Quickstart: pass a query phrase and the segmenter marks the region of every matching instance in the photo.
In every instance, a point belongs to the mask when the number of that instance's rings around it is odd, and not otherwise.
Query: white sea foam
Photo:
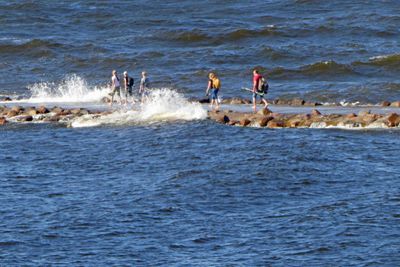
[[[109,88],[105,87],[90,87],[84,79],[76,75],[69,75],[61,83],[43,82],[34,84],[28,87],[31,92],[31,97],[22,101],[33,103],[47,103],[74,102],[78,103],[87,102],[98,102],[105,96],[109,93]]]
[[[90,127],[104,125],[125,125],[148,124],[158,122],[164,122],[186,120],[184,121],[197,120],[201,120],[207,118],[207,111],[198,103],[191,103],[180,94],[175,91],[168,89],[153,89],[148,97],[146,102],[130,110],[117,110],[107,115],[88,115],[77,118],[71,122],[71,127]]]

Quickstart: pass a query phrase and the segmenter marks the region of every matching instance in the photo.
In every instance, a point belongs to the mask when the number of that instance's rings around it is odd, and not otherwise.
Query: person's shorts
[[[132,87],[130,86],[131,87],[128,86],[125,91],[125,95],[128,96],[132,96],[133,92],[132,91]]]
[[[120,96],[120,87],[118,86],[119,87],[114,87],[112,90],[110,95],[113,96],[116,94],[119,96]]]
[[[219,89],[212,89],[211,95],[211,99],[216,100],[218,99],[218,95]]]

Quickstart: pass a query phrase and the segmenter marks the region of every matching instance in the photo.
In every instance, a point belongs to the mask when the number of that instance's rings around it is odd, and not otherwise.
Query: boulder
[[[12,109],[8,111],[7,116],[8,117],[13,117],[18,115],[18,112],[14,110],[12,110]]]
[[[226,124],[229,123],[230,120],[228,116],[224,115],[224,116],[219,117],[216,121],[220,123]]]
[[[269,121],[273,120],[273,117],[271,116],[268,116],[261,118],[259,122],[260,127],[265,127],[267,126]]]
[[[267,125],[268,128],[281,128],[285,126],[285,123],[284,122],[280,120],[273,119],[269,121]]]
[[[51,110],[51,112],[57,114],[61,114],[63,111],[63,109],[59,107],[53,107]]]
[[[317,111],[319,110],[314,109],[311,111],[311,115],[313,116],[317,116],[321,115],[321,112]]]
[[[369,124],[370,124],[378,119],[379,119],[380,116],[376,114],[373,114],[369,113],[362,116],[359,116],[359,119],[363,122],[368,125]]]
[[[4,117],[0,117],[0,125],[4,125],[8,122],[7,121]]]
[[[312,107],[317,106],[321,106],[322,104],[318,102],[306,102],[302,105]]]
[[[6,102],[11,101],[13,100],[9,97],[2,97],[1,99],[0,97],[0,101]]]
[[[346,119],[352,119],[357,118],[357,115],[355,113],[351,113],[346,115]]]
[[[394,101],[396,102],[392,102],[390,106],[393,107],[400,107],[400,101]]]
[[[32,116],[37,115],[37,113],[36,109],[32,108],[30,110],[29,108],[26,112],[27,115]]]
[[[17,119],[18,122],[26,122],[33,121],[33,117],[28,115],[29,116],[23,115],[21,117],[20,115]]]
[[[230,120],[227,124],[231,126],[233,126],[239,123],[238,121],[234,120]]]
[[[391,105],[391,103],[387,101],[383,101],[382,103],[381,101],[381,106],[383,107],[387,107]]]
[[[268,109],[268,107],[267,107],[265,108],[264,108],[258,111],[257,114],[263,115],[264,116],[268,115],[272,113],[272,111]]]
[[[36,109],[36,110],[38,114],[44,114],[49,113],[49,111],[46,107],[42,106],[41,106]]]
[[[400,116],[396,113],[392,113],[390,114],[386,117],[387,123],[388,126],[391,127],[395,127],[399,125],[400,121]]]
[[[18,114],[22,113],[24,110],[25,109],[21,106],[13,106],[11,109],[11,110],[16,112]]]
[[[249,119],[245,118],[241,120],[240,119],[240,123],[239,121],[240,126],[248,126],[251,122]]]
[[[301,106],[305,104],[305,101],[302,99],[296,98],[292,100],[291,101],[291,105],[296,106]]]
[[[79,115],[81,111],[81,109],[79,108],[75,108],[77,109],[72,109],[71,108],[70,113],[74,115]]]

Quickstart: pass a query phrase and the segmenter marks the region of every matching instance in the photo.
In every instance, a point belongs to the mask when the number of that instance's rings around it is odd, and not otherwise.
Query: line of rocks
[[[89,114],[104,114],[104,112],[91,111],[83,108],[76,108],[66,109],[59,107],[48,108],[44,106],[36,107],[21,107],[23,106],[11,106],[13,107],[0,106],[0,125],[3,125],[9,122],[55,122],[66,123],[66,124],[74,118]]]
[[[324,105],[327,106],[342,106],[342,104],[336,103],[327,104],[323,104],[319,102],[307,101],[303,99],[299,98],[287,99],[281,99],[277,98],[279,99],[268,99],[268,102],[274,104],[274,105],[293,106],[305,106],[312,107]],[[222,99],[221,103],[224,104],[236,105],[245,104],[252,104],[252,101],[249,99],[234,97],[235,98],[230,98]],[[383,101],[383,102],[373,105],[375,104],[369,104],[369,106],[374,106],[378,105],[384,107],[400,107],[400,101],[388,102],[390,101]],[[206,99],[200,99],[196,100],[197,102],[202,103],[208,103],[210,102],[208,98],[204,98]],[[262,100],[258,103],[263,104]]]
[[[324,115],[315,109],[309,114],[285,114],[275,113],[268,109],[262,109],[257,114],[229,111],[215,111],[209,112],[209,118],[223,124],[246,127],[246,126],[276,128],[327,128],[331,127],[352,128],[379,128],[400,127],[400,117],[397,113],[383,114],[374,114],[368,111],[362,111],[357,114],[353,113],[347,114],[332,114]]]

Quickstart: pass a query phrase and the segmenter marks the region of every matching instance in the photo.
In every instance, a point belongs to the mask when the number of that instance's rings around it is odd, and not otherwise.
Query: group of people
[[[132,102],[135,102],[135,97],[134,99],[133,94],[134,78],[129,76],[127,71],[124,71],[123,76],[124,92],[122,92],[120,79],[116,70],[113,70],[111,80],[111,92],[110,94],[111,98],[110,105],[112,106],[114,99],[115,94],[117,94],[119,98],[119,103],[122,104],[123,102],[128,103],[130,97]],[[143,102],[145,98],[148,94],[148,90],[150,87],[150,81],[145,70],[141,74],[141,78],[139,86],[138,93],[140,97],[142,102]],[[122,97],[122,93],[124,93],[125,101],[123,101]]]
[[[268,105],[268,101],[263,97],[267,94],[268,88],[268,84],[265,78],[261,75],[257,69],[253,69],[253,85],[250,91],[252,92],[253,108],[254,112],[256,112],[256,101],[258,96],[262,100],[264,104],[265,109]],[[210,106],[212,110],[214,106],[218,110],[219,108],[219,103],[218,94],[221,87],[221,82],[217,76],[214,72],[210,72],[208,78],[209,78],[207,87],[206,92],[206,96],[210,96]]]
[[[265,78],[261,75],[257,69],[253,69],[253,85],[250,91],[252,92],[253,108],[254,112],[256,112],[256,101],[258,96],[263,102],[265,109],[268,105],[268,101],[263,97],[267,94],[268,88],[268,84]],[[208,83],[206,91],[206,95],[210,97],[210,105],[212,110],[215,106],[218,111],[220,102],[219,104],[218,94],[221,87],[221,83],[220,80],[214,72],[210,72],[208,76]],[[111,80],[111,100],[110,105],[112,105],[114,100],[114,96],[116,93],[119,97],[119,101],[121,105],[123,102],[122,98],[121,83],[116,70],[113,70]],[[128,71],[124,71],[123,75],[123,79],[125,100],[126,105],[131,97],[133,103],[135,100],[133,97],[133,93],[134,79],[128,75]],[[150,85],[150,81],[145,70],[141,74],[141,78],[139,86],[138,93],[140,97],[142,102],[144,101],[147,96],[149,92]]]

